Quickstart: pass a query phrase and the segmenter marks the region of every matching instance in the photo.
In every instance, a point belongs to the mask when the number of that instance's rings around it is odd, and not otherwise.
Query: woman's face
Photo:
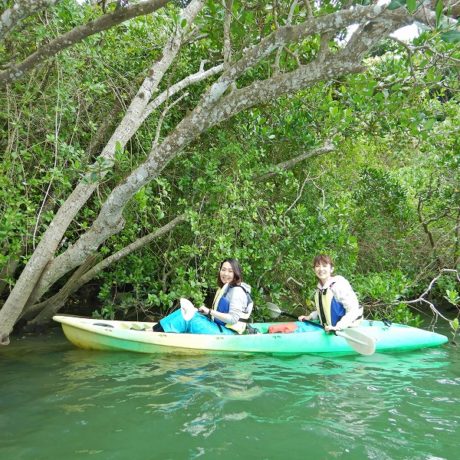
[[[317,277],[321,283],[323,286],[327,280],[332,276],[333,268],[330,264],[320,263],[316,265],[315,264],[314,270]]]
[[[220,270],[220,277],[221,281],[225,284],[233,282],[234,278],[234,272],[232,267],[230,263],[228,262],[224,262],[221,267]]]

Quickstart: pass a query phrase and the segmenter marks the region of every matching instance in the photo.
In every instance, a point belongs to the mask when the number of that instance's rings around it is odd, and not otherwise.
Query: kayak
[[[88,350],[119,351],[126,351],[144,353],[202,353],[206,352],[243,353],[265,353],[279,355],[308,354],[326,353],[331,354],[356,354],[354,347],[343,337],[327,333],[322,329],[309,324],[300,333],[268,333],[269,327],[281,323],[254,323],[250,325],[259,333],[238,335],[217,335],[152,332],[152,326],[157,323],[149,322],[123,321],[104,320],[62,315],[57,315],[52,318],[61,324],[65,335],[70,342],[80,348]],[[405,351],[442,345],[448,341],[447,336],[417,328],[395,323],[388,325],[378,321],[363,321],[362,325],[354,329],[371,338],[375,343],[375,352]]]

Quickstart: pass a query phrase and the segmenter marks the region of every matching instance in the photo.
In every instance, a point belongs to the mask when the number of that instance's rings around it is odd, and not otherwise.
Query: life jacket
[[[335,326],[346,313],[346,311],[342,303],[339,302],[334,296],[330,288],[334,283],[332,283],[328,288],[322,289],[318,288],[315,294],[315,303],[319,316],[322,325]]]
[[[230,285],[226,284],[216,294],[212,308],[221,313],[228,313],[230,308],[230,294],[234,288],[241,288],[245,292],[247,299],[246,307],[244,308],[239,320],[236,324],[228,324],[217,318],[213,318],[213,321],[217,324],[228,328],[234,330],[240,334],[246,329],[246,323],[250,316],[253,306],[253,302],[249,291],[250,287],[246,284],[247,288],[242,285]]]

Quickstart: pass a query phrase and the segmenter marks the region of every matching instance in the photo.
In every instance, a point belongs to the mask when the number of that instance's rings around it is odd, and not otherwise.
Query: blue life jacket
[[[234,286],[229,286],[226,291],[219,300],[217,306],[216,311],[223,313],[228,313],[230,308],[230,303],[229,294],[232,288],[241,288],[246,293],[247,299],[247,305],[253,302],[249,292],[241,285],[236,285]],[[217,318],[213,318],[215,323],[222,326],[226,326],[226,323],[222,321]]]
[[[335,326],[346,313],[346,311],[342,303],[337,300],[333,295],[331,289],[325,288],[327,289],[318,289],[315,295],[315,302],[316,306],[321,322],[324,325]]]

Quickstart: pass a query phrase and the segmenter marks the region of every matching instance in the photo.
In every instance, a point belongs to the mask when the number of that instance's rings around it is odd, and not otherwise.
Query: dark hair
[[[327,255],[323,254],[316,255],[313,261],[313,268],[320,264],[326,264],[324,265],[330,264],[332,268],[333,266],[334,268],[334,264],[331,257]]]
[[[234,275],[233,280],[230,284],[234,286],[239,285],[242,281],[242,271],[239,263],[237,259],[230,258],[226,258],[228,259],[223,260],[220,265],[217,279],[217,283],[219,287],[223,287],[224,285],[221,280],[220,275],[220,271],[224,263],[227,262],[230,264],[233,270]]]

